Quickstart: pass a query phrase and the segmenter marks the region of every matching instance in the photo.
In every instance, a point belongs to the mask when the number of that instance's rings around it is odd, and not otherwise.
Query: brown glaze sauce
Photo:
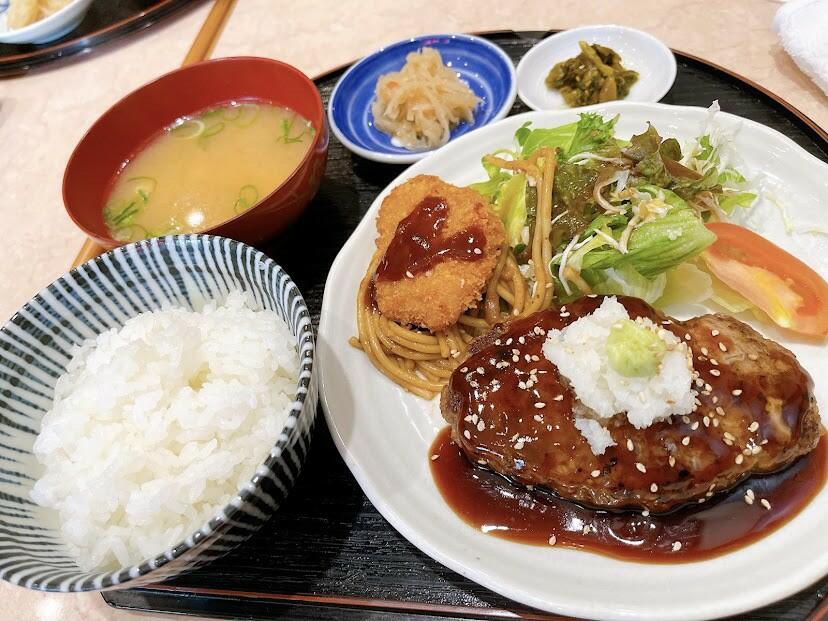
[[[486,243],[485,233],[480,227],[472,226],[449,236],[443,234],[448,214],[448,206],[443,198],[431,196],[422,200],[409,215],[398,224],[395,234],[376,270],[377,279],[381,281],[400,281],[409,274],[412,276],[427,271],[443,261],[452,260],[473,262],[482,259]]]
[[[667,563],[703,560],[743,547],[773,532],[800,512],[825,484],[828,464],[828,445],[824,431],[816,449],[781,472],[752,477],[729,492],[713,498],[703,505],[688,506],[668,514],[644,515],[640,512],[614,512],[589,508],[547,493],[517,485],[498,474],[471,464],[451,438],[449,426],[439,433],[430,450],[432,476],[445,501],[468,524],[488,534],[527,544],[549,545],[550,537],[555,536],[555,544],[584,549],[624,560]],[[754,490],[755,500],[751,506],[743,499],[748,489]],[[771,504],[768,510],[759,500],[765,499]],[[682,545],[674,550],[676,542]]]
[[[737,334],[709,317],[692,319],[686,322],[670,321],[639,300],[618,297],[633,317],[651,317],[657,324],[689,343],[702,386],[698,386],[698,406],[692,414],[638,429],[616,418],[607,425],[616,444],[596,456],[574,424],[574,394],[541,349],[548,330],[562,327],[590,313],[602,303],[602,299],[582,298],[563,309],[545,311],[508,323],[500,338],[472,354],[452,376],[448,391],[454,411],[461,412],[454,436],[472,461],[507,475],[518,483],[544,485],[560,495],[587,505],[616,508],[645,507],[654,513],[664,513],[685,502],[704,499],[742,479],[748,471],[771,472],[779,467],[774,465],[799,439],[810,403],[810,380],[790,352],[764,344],[755,363],[745,355],[757,345],[756,338]],[[771,400],[780,404],[777,416],[771,416],[766,405]]]

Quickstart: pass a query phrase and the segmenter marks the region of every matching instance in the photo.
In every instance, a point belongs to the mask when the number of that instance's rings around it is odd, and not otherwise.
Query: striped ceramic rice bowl
[[[71,592],[138,586],[170,578],[224,554],[256,531],[287,495],[305,459],[315,416],[317,392],[313,371],[314,343],[310,315],[298,288],[277,264],[254,248],[232,240],[206,235],[180,235],[142,241],[113,250],[63,276],[36,295],[0,331],[0,551],[0,577],[12,583],[38,590]],[[208,301],[222,301],[233,291],[242,291],[255,301],[256,309],[274,311],[287,325],[296,342],[300,366],[295,396],[283,429],[244,486],[217,515],[179,543],[135,565],[101,573],[81,571],[63,541],[56,511],[36,505],[29,494],[42,469],[31,450],[44,414],[51,408],[56,380],[65,372],[73,347],[112,328],[119,328],[129,319],[144,312],[172,306],[195,310]]]

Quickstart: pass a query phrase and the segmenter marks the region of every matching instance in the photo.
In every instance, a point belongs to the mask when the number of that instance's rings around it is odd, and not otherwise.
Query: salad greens
[[[554,153],[557,161],[552,196],[552,219],[549,237],[554,255],[547,267],[555,279],[555,293],[562,302],[587,292],[628,294],[654,302],[667,293],[675,297],[675,287],[668,287],[670,273],[681,271],[700,292],[710,295],[711,287],[708,276],[681,268],[717,239],[704,225],[708,219],[722,219],[735,210],[749,208],[756,199],[743,175],[730,163],[728,137],[710,122],[718,108],[714,103],[703,133],[684,148],[675,138],[663,138],[652,124],[626,141],[615,134],[618,117],[607,119],[596,113],[583,113],[577,122],[550,128],[534,128],[529,121],[515,131],[515,149],[503,149],[484,157],[483,166],[488,179],[470,186],[487,198],[504,223],[508,241],[521,265],[528,262],[528,245],[534,237],[540,166],[537,161]]]

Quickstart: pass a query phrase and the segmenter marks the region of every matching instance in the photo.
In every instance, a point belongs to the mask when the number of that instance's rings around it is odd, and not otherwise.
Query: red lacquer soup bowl
[[[228,237],[249,243],[256,243],[280,233],[297,218],[318,190],[324,171],[327,157],[328,133],[321,97],[313,82],[298,69],[276,60],[253,57],[229,57],[194,64],[169,73],[141,87],[120,100],[97,120],[78,144],[68,162],[63,181],[63,198],[69,217],[90,237],[107,248],[123,244],[111,236],[104,221],[103,208],[115,177],[122,167],[166,127],[181,117],[234,101],[254,100],[290,108],[308,120],[316,130],[310,149],[293,173],[278,187],[248,210],[211,228],[200,231]]]

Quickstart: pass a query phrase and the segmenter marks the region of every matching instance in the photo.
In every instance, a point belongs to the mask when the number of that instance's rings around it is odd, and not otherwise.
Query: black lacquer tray
[[[148,28],[170,16],[199,4],[204,0],[97,0],[91,4],[89,11],[76,29],[57,40],[42,44],[12,44],[0,43],[0,78],[22,74],[33,68],[63,60],[82,53],[87,54],[102,45]]]
[[[348,621],[354,619],[499,619],[517,616],[526,619],[560,619],[552,615],[528,609],[461,577],[418,551],[388,524],[366,498],[334,447],[321,412],[308,462],[287,501],[259,533],[234,552],[208,566],[157,587],[107,592],[103,596],[110,605],[125,608],[248,619],[312,619]],[[317,323],[327,272],[337,253],[377,195],[404,167],[373,163],[351,154],[332,136],[325,179],[313,203],[291,231],[261,248],[284,267],[300,287]],[[736,75],[688,55],[677,53],[678,77],[663,103],[707,106],[716,98],[724,109],[777,129],[823,160],[828,161],[828,137],[824,131],[780,99]],[[808,616],[828,592],[828,579],[786,600],[740,618],[754,620],[799,620]],[[501,32],[486,34],[516,61],[536,42],[551,33]],[[343,71],[339,70],[315,80],[325,101]],[[527,108],[517,100],[511,113],[523,112]]]

